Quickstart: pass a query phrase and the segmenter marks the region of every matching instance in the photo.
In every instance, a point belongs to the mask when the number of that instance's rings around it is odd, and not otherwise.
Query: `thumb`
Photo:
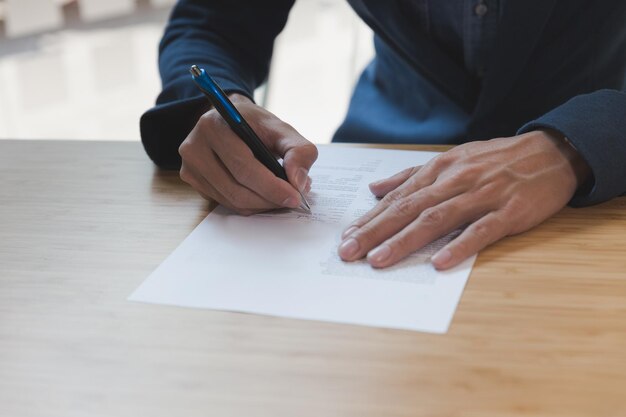
[[[296,132],[280,139],[277,143],[277,153],[283,157],[283,165],[290,183],[299,191],[303,191],[307,185],[308,177],[308,172],[318,156],[318,151],[315,145],[304,138]]]

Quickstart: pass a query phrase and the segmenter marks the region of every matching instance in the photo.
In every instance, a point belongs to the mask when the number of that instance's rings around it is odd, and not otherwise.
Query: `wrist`
[[[585,160],[572,143],[568,140],[566,136],[557,131],[549,129],[542,129],[541,132],[550,139],[557,149],[567,160],[576,178],[577,188],[579,190],[586,188],[591,181],[592,175],[591,169]]]

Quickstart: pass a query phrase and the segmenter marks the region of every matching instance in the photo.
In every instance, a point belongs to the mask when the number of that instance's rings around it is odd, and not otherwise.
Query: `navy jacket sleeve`
[[[140,124],[142,141],[148,155],[159,166],[165,168],[177,168],[181,164],[177,149],[203,113],[208,110],[208,104],[191,80],[188,70],[193,63],[205,68],[226,92],[237,92],[252,97],[253,92],[267,77],[275,38],[285,25],[289,11],[296,0],[180,0],[174,8],[159,48],[159,66],[163,87],[155,106],[141,117]]]
[[[600,203],[626,193],[626,92],[608,89],[577,96],[535,120],[528,123],[522,127],[518,133],[523,133],[533,130],[544,128],[549,128],[557,131],[564,135],[573,145],[589,165],[593,173],[594,183],[589,192],[577,194],[569,204],[573,206],[585,206]]]

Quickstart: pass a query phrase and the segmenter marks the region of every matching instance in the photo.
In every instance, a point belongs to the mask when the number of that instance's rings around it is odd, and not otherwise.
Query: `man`
[[[345,231],[338,252],[346,262],[366,257],[373,267],[389,266],[438,237],[466,224],[465,231],[431,258],[438,269],[450,268],[500,238],[525,231],[547,219],[567,204],[582,206],[603,202],[626,192],[626,3],[622,0],[591,1],[585,0],[349,0],[353,8],[375,32],[376,58],[365,70],[355,90],[347,117],[332,140],[342,142],[444,143],[461,144],[425,165],[409,169],[370,185],[371,192],[382,198],[379,204]],[[142,141],[153,162],[164,168],[180,168],[180,176],[204,196],[244,214],[281,207],[299,207],[298,191],[309,187],[308,171],[318,156],[315,147],[288,125],[251,101],[253,91],[267,76],[274,38],[283,28],[294,0],[181,0],[174,10],[160,46],[160,69],[164,86],[155,106],[141,120]],[[192,63],[204,67],[222,86],[271,151],[283,158],[290,185],[273,176],[258,162],[198,92],[187,72]]]

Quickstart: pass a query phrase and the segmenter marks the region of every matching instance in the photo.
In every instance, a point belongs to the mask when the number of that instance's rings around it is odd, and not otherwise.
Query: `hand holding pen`
[[[307,208],[304,196],[310,188],[308,171],[317,157],[317,148],[291,127],[266,110],[255,104],[246,97],[235,94],[230,96],[232,108],[220,108],[220,103],[201,117],[192,131],[181,145],[179,151],[182,159],[181,178],[192,186],[207,199],[211,199],[243,215],[279,208]],[[255,134],[280,168],[267,166],[272,162],[259,156],[259,150],[249,143],[245,125]],[[233,125],[238,116],[245,122],[244,131]],[[281,168],[274,157],[280,157],[284,160]],[[208,86],[200,84],[204,93]],[[211,96],[211,102],[215,105],[215,98]]]

